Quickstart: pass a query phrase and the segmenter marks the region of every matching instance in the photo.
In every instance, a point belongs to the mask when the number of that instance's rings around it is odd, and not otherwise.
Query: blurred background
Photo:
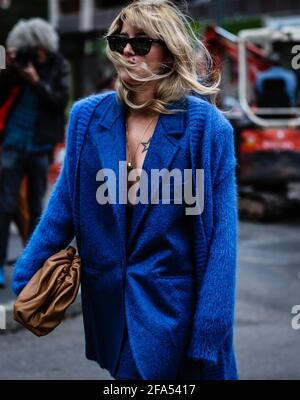
[[[194,21],[191,25],[194,31],[204,42],[213,56],[214,66],[222,71],[222,90],[216,101],[235,128],[235,142],[238,161],[237,170],[239,202],[239,237],[235,342],[241,379],[300,379],[300,334],[297,317],[300,309],[300,239],[300,61],[300,3],[296,0],[191,0],[186,2],[187,9]],[[129,1],[105,0],[0,0],[0,45],[5,46],[8,33],[18,21],[36,17],[43,18],[51,24],[59,35],[59,49],[70,67],[68,103],[65,108],[66,120],[71,106],[76,99],[105,90],[113,90],[115,72],[105,54],[105,43],[102,37],[119,11]],[[14,221],[11,225],[8,247],[8,260],[4,269],[6,281],[0,292],[0,304],[6,307],[6,329],[0,332],[0,379],[107,379],[110,374],[84,358],[84,343],[79,301],[75,304],[67,320],[48,337],[37,339],[14,323],[11,314],[11,307],[14,296],[10,290],[11,266],[22,250],[24,242]],[[48,183],[44,207],[59,172],[64,156],[64,139],[55,144],[48,175]],[[39,349],[33,355],[32,349]]]

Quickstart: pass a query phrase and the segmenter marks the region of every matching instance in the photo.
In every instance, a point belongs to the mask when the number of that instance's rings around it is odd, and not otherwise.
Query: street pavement
[[[294,215],[276,223],[239,222],[238,268],[237,273],[237,296],[235,320],[235,334],[234,338],[239,374],[241,379],[300,379],[300,330],[294,330],[291,325],[292,317],[291,310],[293,306],[300,303],[300,216]],[[85,359],[84,350],[84,333],[81,313],[75,312],[73,316],[68,317],[55,331],[43,338],[38,338],[25,329],[0,331],[0,379],[113,379],[107,370],[101,370],[96,363]],[[9,254],[11,258],[17,256],[21,250],[21,243],[15,233],[11,239]],[[0,304],[15,297],[7,290],[0,290]],[[7,276],[12,268],[6,267]]]
[[[294,316],[291,312],[292,306],[300,304],[300,218],[291,216],[288,220],[275,224],[247,223],[243,222],[239,224],[239,247],[238,256],[236,316],[235,345],[241,379],[300,379],[300,330],[293,330],[291,322]]]

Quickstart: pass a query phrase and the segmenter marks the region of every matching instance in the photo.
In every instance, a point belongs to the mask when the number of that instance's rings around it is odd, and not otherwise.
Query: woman
[[[81,289],[87,358],[96,361],[118,379],[237,379],[233,335],[237,218],[234,144],[232,127],[213,104],[189,94],[190,89],[208,96],[218,92],[218,81],[207,87],[197,81],[195,54],[197,45],[202,45],[187,27],[187,18],[172,2],[163,0],[138,0],[125,7],[112,23],[107,35],[107,54],[118,72],[116,90],[77,101],[72,110],[68,130],[66,157],[62,171],[43,216],[15,269],[13,287],[17,295],[33,274],[49,256],[69,244],[75,234],[83,268]],[[178,189],[189,187],[191,179],[164,182],[172,201],[152,191],[152,173],[158,171],[180,173],[192,171],[192,189],[196,196],[196,206],[186,207],[193,203],[187,198],[178,203]],[[204,171],[204,190],[199,204],[199,171]],[[127,194],[126,181],[130,187]],[[147,179],[151,175],[151,185]]]

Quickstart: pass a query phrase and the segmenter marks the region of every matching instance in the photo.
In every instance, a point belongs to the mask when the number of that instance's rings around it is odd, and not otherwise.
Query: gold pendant
[[[127,170],[128,172],[132,170],[133,170],[133,166],[132,166],[131,162],[127,162]]]

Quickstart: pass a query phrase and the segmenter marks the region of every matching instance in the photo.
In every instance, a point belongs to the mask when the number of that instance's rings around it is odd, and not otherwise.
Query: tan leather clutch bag
[[[44,263],[42,267],[38,270],[19,294],[14,305],[14,319],[23,325],[33,333],[38,336],[44,336],[53,330],[63,320],[66,309],[74,302],[79,290],[81,273],[81,261],[79,255],[76,255],[76,249],[70,245],[67,249],[62,250],[48,258]]]

